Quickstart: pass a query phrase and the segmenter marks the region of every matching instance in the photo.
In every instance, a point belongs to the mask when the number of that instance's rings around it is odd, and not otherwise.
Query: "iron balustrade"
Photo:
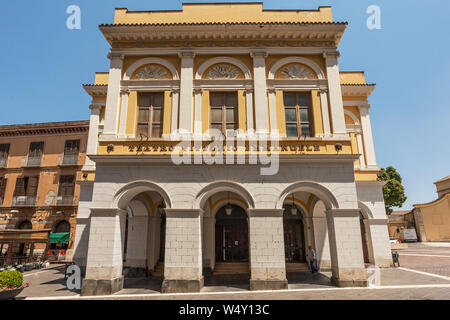
[[[35,206],[37,202],[37,197],[35,196],[14,196],[13,199],[12,206]]]
[[[22,159],[22,167],[39,167],[41,166],[43,157],[41,156],[29,156]]]
[[[64,155],[59,157],[58,160],[58,165],[61,166],[78,166],[80,163],[80,155],[76,154],[72,154],[74,155]]]

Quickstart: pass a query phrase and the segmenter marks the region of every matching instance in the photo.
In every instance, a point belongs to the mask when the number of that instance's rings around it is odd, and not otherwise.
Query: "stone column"
[[[72,259],[75,264],[80,267],[82,275],[85,275],[87,260],[87,254],[89,242],[89,224],[90,220],[89,217],[85,218],[81,218],[77,217],[76,220],[77,224],[76,225],[76,230],[74,242],[73,257]]]
[[[305,249],[306,253],[308,250],[308,246],[310,246],[311,245],[314,249],[315,247],[314,234],[313,219],[310,217],[305,217],[303,221],[304,221],[305,235]]]
[[[269,118],[267,104],[266,75],[265,57],[266,58],[268,53],[264,52],[253,52],[250,54],[253,59],[254,75],[254,89],[255,111],[255,120],[256,134],[261,135],[267,135],[269,131],[269,124],[268,122]]]
[[[88,155],[95,155],[97,152],[98,138],[99,124],[99,120],[100,112],[102,105],[100,104],[93,104],[89,107],[91,111],[89,126],[88,140],[87,144],[86,157],[85,163],[81,171],[90,171],[95,170],[95,162],[89,159]]]
[[[331,263],[329,242],[328,229],[326,216],[322,217],[316,217],[312,218],[313,220],[314,234],[314,239],[315,247],[318,263],[319,268],[324,269],[331,268]]]
[[[171,118],[172,116],[171,123],[171,138],[173,139],[177,139],[178,124],[179,104],[179,89],[172,89],[171,93],[172,95],[172,103]]]
[[[161,221],[159,217],[151,216],[148,219],[147,247],[147,267],[149,272],[153,272],[156,265],[159,259],[160,237],[160,231]]]
[[[360,158],[360,168],[362,169],[366,168],[365,159],[364,151],[361,134],[360,132],[357,132],[356,137],[357,138],[358,150],[361,155]]]
[[[203,245],[204,243],[203,250],[204,250],[203,255],[203,260],[204,264],[203,267],[214,271],[215,263],[215,217],[203,217],[203,224],[204,236]]]
[[[254,134],[254,123],[253,102],[253,89],[247,88],[246,89],[246,108],[247,128],[247,135],[249,136],[253,136]]]
[[[330,102],[331,119],[333,130],[333,135],[336,137],[348,137],[345,123],[344,110],[340,78],[338,62],[339,52],[329,53],[324,54],[326,65],[328,82],[328,86]]]
[[[122,273],[123,265],[123,240],[125,228],[126,211],[118,209],[108,208],[92,208],[90,219],[89,242],[86,272],[86,276],[82,283],[82,288],[81,295],[109,295],[121,290],[123,287],[123,277]]]
[[[126,276],[134,276],[145,277],[147,273],[147,246],[148,220],[148,216],[134,216],[128,218],[128,232],[127,247],[124,268],[128,269],[127,270]]]
[[[199,292],[203,286],[204,279],[202,273],[202,241],[201,222],[203,211],[200,209],[165,209],[166,215],[166,240],[165,251],[164,280],[162,286],[162,293]]]
[[[370,258],[370,262],[378,267],[385,268],[393,266],[391,250],[389,241],[388,224],[388,219],[365,219],[364,221],[369,254]]]
[[[193,113],[193,70],[194,58],[195,54],[192,52],[182,52],[178,54],[181,59],[181,66],[180,89],[180,106],[179,125],[180,133],[187,135],[192,135]]]
[[[119,126],[119,138],[126,138],[126,134],[127,114],[128,98],[129,94],[129,90],[121,90],[121,98],[122,96],[121,103],[120,111]]]
[[[279,290],[288,288],[288,283],[286,277],[283,222],[283,209],[248,209],[250,254],[250,263],[251,271],[250,290]]]
[[[320,90],[321,109],[322,115],[324,134],[324,138],[330,137],[331,133],[330,122],[329,114],[328,97],[327,90]]]
[[[363,135],[364,147],[366,153],[365,153],[367,161],[367,169],[378,169],[376,161],[374,145],[370,119],[369,112],[370,105],[364,104],[359,106],[361,118],[361,127]]]
[[[269,106],[269,110],[270,128],[271,136],[278,136],[279,134],[277,124],[276,103],[276,89],[274,88],[270,88],[266,91],[268,92]]]
[[[194,119],[194,138],[201,139],[202,133],[202,89],[194,89],[195,97]]]
[[[117,135],[119,111],[120,89],[120,83],[122,76],[122,70],[124,55],[122,54],[111,53],[107,57],[111,60],[110,64],[110,68],[108,84],[106,105],[105,118],[105,124],[104,129],[103,136],[115,138]]]
[[[332,270],[332,276],[331,280],[333,284],[339,287],[367,287],[367,280],[364,262],[361,237],[360,216],[360,209],[332,209],[326,211],[330,245],[330,249]]]

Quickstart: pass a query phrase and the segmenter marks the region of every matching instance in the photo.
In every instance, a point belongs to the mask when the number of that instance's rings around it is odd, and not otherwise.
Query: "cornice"
[[[254,23],[235,23],[225,24],[172,24],[162,25],[136,24],[114,25],[100,25],[100,29],[108,42],[114,47],[153,47],[157,46],[164,47],[177,46],[181,47],[216,46],[223,41],[234,41],[233,47],[264,47],[269,44],[258,45],[258,42],[272,41],[271,46],[325,47],[337,47],[346,28],[347,23],[264,23],[260,24]],[[302,41],[304,43],[292,44],[292,41]],[[209,45],[203,42],[214,42]],[[178,45],[173,41],[181,41]],[[144,43],[148,41],[153,43]],[[321,42],[319,44],[313,42]]]

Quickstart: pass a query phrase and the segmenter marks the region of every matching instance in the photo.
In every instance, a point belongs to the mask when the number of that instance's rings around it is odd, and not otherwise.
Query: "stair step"
[[[309,267],[308,267],[307,263],[286,263],[286,271],[289,272],[302,272],[309,271]]]
[[[223,275],[242,274],[249,274],[250,272],[249,267],[249,263],[216,263],[213,273],[215,275]]]

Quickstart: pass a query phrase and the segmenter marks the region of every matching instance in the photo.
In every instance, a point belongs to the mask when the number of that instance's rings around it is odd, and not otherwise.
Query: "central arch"
[[[162,187],[155,183],[150,181],[143,180],[139,181],[135,181],[125,185],[117,191],[112,202],[112,207],[121,209],[126,210],[129,202],[136,196],[142,193],[150,191],[154,191],[160,194],[164,201],[167,208],[171,208],[171,200],[167,192]]]
[[[206,186],[199,191],[194,202],[193,207],[194,209],[198,209],[203,208],[205,204],[209,197],[216,193],[224,191],[232,192],[237,194],[243,198],[249,208],[255,208],[255,202],[253,197],[250,193],[245,187],[238,183],[230,181],[216,181]]]
[[[292,193],[302,191],[310,193],[314,195],[318,198],[323,201],[327,210],[336,208],[340,208],[338,202],[334,195],[325,187],[315,182],[306,181],[304,182],[300,182],[294,183],[289,186],[281,193],[277,202],[277,209],[283,209],[283,204],[287,196]]]
[[[215,64],[222,63],[228,63],[236,66],[242,71],[244,75],[246,80],[248,80],[252,78],[251,73],[247,66],[242,62],[241,61],[234,58],[228,57],[217,57],[210,59],[203,63],[197,70],[195,77],[196,80],[201,80],[204,72],[210,67]]]

